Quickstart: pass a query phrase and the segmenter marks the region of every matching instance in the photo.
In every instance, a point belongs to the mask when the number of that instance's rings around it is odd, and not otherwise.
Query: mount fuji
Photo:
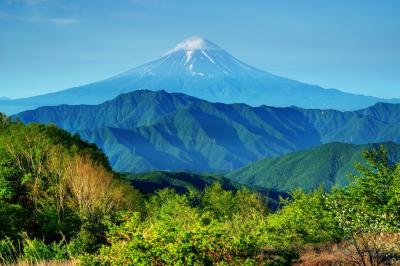
[[[400,99],[384,99],[347,93],[334,89],[325,89],[315,85],[311,85],[280,77],[255,68],[240,61],[215,44],[205,39],[198,37],[192,37],[180,43],[174,48],[155,60],[110,78],[83,86],[76,87],[58,92],[27,98],[12,100],[0,100],[0,111],[10,114],[43,106],[50,106],[64,104],[98,104],[114,98],[121,94],[137,90],[164,90],[168,92],[178,92],[193,96],[213,102],[232,103],[242,102],[253,106],[265,105],[282,107],[295,105],[304,108],[310,108],[348,110],[361,109],[379,102],[400,102]]]

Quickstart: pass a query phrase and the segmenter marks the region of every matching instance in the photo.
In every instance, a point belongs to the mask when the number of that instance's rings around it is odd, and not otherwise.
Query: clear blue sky
[[[234,1],[204,0],[200,1],[184,0],[98,0],[94,1],[72,0],[0,0],[0,96],[21,97],[56,91],[102,79],[113,75],[154,59],[186,38],[195,35],[207,38],[220,46],[242,61],[275,74],[306,82],[350,92],[377,96],[385,98],[400,97],[400,0],[336,0],[332,1],[324,0]]]

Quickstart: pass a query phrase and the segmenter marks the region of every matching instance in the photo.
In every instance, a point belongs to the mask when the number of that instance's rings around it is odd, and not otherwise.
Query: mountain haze
[[[240,61],[218,46],[207,40],[199,37],[193,37],[184,41],[157,59],[113,77],[104,80],[58,92],[21,99],[0,101],[0,111],[5,113],[12,114],[42,106],[51,106],[65,104],[98,104],[116,97],[121,94],[142,89],[157,91],[162,90],[169,92],[178,92],[183,93],[213,102],[232,103],[244,103],[254,106],[266,105],[282,107],[295,105],[304,108],[310,108],[348,110],[353,110],[367,107],[378,102],[399,102],[398,99],[388,100],[372,97],[345,93],[335,89],[328,89],[277,76],[250,66]]]

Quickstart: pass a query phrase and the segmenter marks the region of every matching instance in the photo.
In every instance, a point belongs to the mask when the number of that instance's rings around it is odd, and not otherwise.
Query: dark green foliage
[[[12,240],[8,238],[6,238],[0,240],[0,261],[3,263],[10,263],[15,262],[18,256],[18,253],[16,249]]]
[[[311,191],[323,184],[324,190],[329,190],[334,186],[342,187],[349,184],[352,180],[347,177],[351,173],[355,173],[354,164],[362,159],[364,150],[370,150],[379,146],[379,144],[358,145],[341,143],[330,143],[324,145],[278,157],[268,158],[261,160],[227,174],[226,176],[233,180],[250,186],[255,185],[267,188],[271,188],[283,191],[291,191],[295,189],[300,188],[307,192]],[[389,153],[389,160],[393,162],[400,160],[400,146],[394,143],[390,142],[384,144]]]
[[[172,188],[178,193],[185,193],[195,189],[200,190],[204,190],[206,186],[209,186],[216,182],[220,183],[223,188],[227,190],[234,190],[238,189],[243,185],[241,185],[221,176],[215,175],[197,174],[185,172],[176,172],[156,171],[152,172],[137,174],[127,174],[123,177],[132,182],[133,186],[138,189],[142,192],[148,194],[167,187]]]

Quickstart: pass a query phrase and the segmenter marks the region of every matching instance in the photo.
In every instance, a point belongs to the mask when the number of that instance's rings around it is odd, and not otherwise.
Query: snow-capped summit
[[[187,39],[177,45],[172,49],[164,54],[165,55],[175,52],[179,50],[191,51],[198,50],[204,50],[221,49],[220,47],[208,40],[204,38],[196,36]]]
[[[148,76],[156,76],[159,78],[173,77],[183,80],[187,83],[190,83],[189,79],[196,79],[214,78],[226,76],[249,76],[262,72],[242,62],[241,62],[219,47],[219,46],[204,38],[198,37],[192,37],[183,41],[164,54],[158,59],[122,74],[129,75],[139,74],[143,77]],[[203,90],[207,90],[208,85],[202,84]],[[194,85],[192,87],[198,87]],[[225,93],[229,93],[227,90]]]

